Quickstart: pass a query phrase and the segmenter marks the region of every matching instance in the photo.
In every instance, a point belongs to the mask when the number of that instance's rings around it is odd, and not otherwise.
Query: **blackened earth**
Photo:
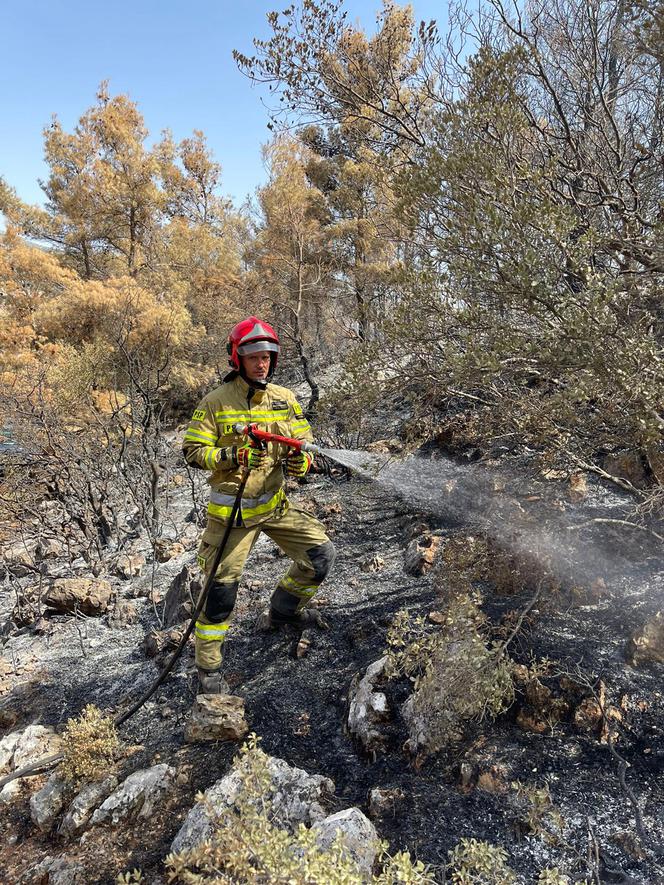
[[[248,562],[238,600],[235,623],[225,647],[224,670],[233,691],[246,699],[247,719],[265,751],[335,782],[336,796],[330,811],[357,805],[366,812],[369,791],[376,787],[396,791],[393,807],[373,822],[392,851],[404,850],[433,867],[442,882],[449,851],[465,836],[504,846],[520,883],[533,882],[544,867],[557,867],[574,881],[590,876],[598,857],[600,882],[664,883],[664,874],[655,850],[664,843],[664,702],[661,664],[630,667],[624,658],[627,636],[663,605],[664,588],[659,551],[644,538],[612,568],[599,599],[563,591],[540,597],[510,649],[519,663],[550,660],[545,681],[555,690],[561,674],[584,674],[591,685],[603,680],[608,702],[621,707],[623,719],[615,749],[626,764],[625,782],[640,807],[645,833],[638,833],[633,807],[619,779],[619,760],[596,733],[580,733],[569,716],[542,735],[522,730],[516,720],[521,698],[497,720],[471,724],[464,741],[433,756],[413,758],[402,748],[409,734],[398,710],[412,688],[405,679],[384,686],[391,708],[383,751],[367,756],[346,731],[348,692],[354,677],[385,652],[387,628],[400,609],[426,617],[438,608],[443,577],[406,575],[403,568],[405,546],[427,526],[445,538],[465,531],[456,518],[451,526],[443,513],[419,512],[370,481],[313,477],[294,491],[293,498],[323,519],[339,551],[334,573],[320,591],[318,603],[330,629],[310,632],[311,646],[303,657],[295,656],[300,633],[293,627],[265,634],[255,624],[287,562],[263,537]],[[38,633],[32,625],[16,630],[9,621],[13,591],[8,583],[1,616],[6,623],[3,655],[11,670],[1,697],[2,734],[37,721],[60,727],[90,702],[114,714],[127,707],[156,676],[159,664],[145,656],[141,643],[146,633],[159,625],[160,605],[133,594],[150,580],[163,595],[175,573],[196,559],[193,548],[138,580],[113,579],[119,598],[132,597],[140,615],[138,622],[117,630],[98,617],[81,620],[50,614],[43,619]],[[55,836],[38,835],[29,821],[27,794],[0,814],[0,882],[13,882],[43,857],[65,855],[85,865],[89,882],[112,883],[120,871],[139,867],[148,882],[162,882],[164,857],[196,795],[226,773],[238,748],[233,744],[191,745],[184,742],[183,726],[194,697],[193,647],[189,647],[170,678],[122,730],[123,742],[135,749],[123,763],[123,774],[159,762],[170,762],[184,775],[176,791],[157,814],[139,828],[94,828],[81,844],[62,845]],[[533,789],[547,786],[559,824],[530,827],[512,786],[517,781]],[[492,592],[490,576],[483,586],[485,611],[497,627],[506,614],[524,609],[533,593],[499,596]],[[573,556],[582,555],[584,542],[592,546],[594,564],[624,536],[604,527],[599,535],[582,534]],[[191,506],[183,493],[170,509],[172,537],[181,535]],[[620,513],[624,500],[603,490],[591,514]],[[556,521],[545,500],[531,504],[533,521]]]

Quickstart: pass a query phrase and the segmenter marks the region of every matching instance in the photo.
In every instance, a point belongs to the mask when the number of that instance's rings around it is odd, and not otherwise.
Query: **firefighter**
[[[183,450],[188,465],[210,471],[209,483],[211,487],[207,523],[198,552],[198,562],[206,575],[225,530],[244,471],[249,471],[241,506],[203,609],[195,625],[195,658],[202,693],[219,693],[229,690],[221,674],[222,648],[231,620],[241,575],[247,557],[262,531],[292,559],[290,567],[279,581],[271,597],[269,610],[260,621],[265,629],[291,624],[321,624],[316,610],[306,609],[332,565],[336,551],[319,520],[287,501],[283,476],[304,477],[312,466],[312,455],[269,442],[264,448],[234,432],[234,425],[253,423],[270,432],[290,438],[313,440],[310,426],[291,390],[270,383],[277,365],[280,347],[278,337],[271,325],[252,316],[237,324],[230,333],[227,346],[231,369],[221,385],[206,395],[196,408],[184,437]]]

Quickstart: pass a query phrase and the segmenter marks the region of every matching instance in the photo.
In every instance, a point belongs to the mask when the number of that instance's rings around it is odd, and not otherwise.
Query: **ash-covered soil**
[[[584,680],[596,690],[601,679],[607,703],[620,712],[616,744],[575,725],[573,709],[539,733],[524,729],[524,694],[497,720],[472,723],[464,740],[431,757],[411,757],[403,747],[409,733],[398,709],[412,688],[405,679],[385,685],[392,715],[384,727],[385,749],[367,757],[347,733],[346,718],[352,679],[385,652],[387,627],[399,609],[426,617],[439,606],[445,571],[414,576],[404,572],[404,549],[427,528],[447,540],[465,532],[457,511],[452,521],[433,501],[424,509],[367,480],[312,477],[291,498],[323,519],[339,552],[334,572],[319,593],[318,604],[330,626],[327,631],[307,631],[312,644],[302,658],[295,655],[300,634],[293,627],[265,635],[255,624],[287,562],[265,536],[260,540],[248,561],[236,608],[236,620],[225,646],[224,670],[233,691],[246,699],[247,721],[267,752],[335,782],[338,809],[356,805],[367,811],[368,792],[375,787],[395,791],[393,807],[374,821],[382,838],[434,867],[441,882],[450,849],[464,836],[503,845],[520,883],[534,882],[544,867],[557,867],[574,881],[598,869],[601,882],[657,884],[664,876],[655,848],[664,844],[664,664],[628,665],[624,657],[628,635],[663,605],[664,583],[658,550],[643,538],[627,555],[616,558],[617,527],[577,531],[569,562],[587,556],[581,589],[542,594],[528,612],[509,649],[519,664],[540,666],[541,682],[557,698],[565,679],[577,686]],[[160,602],[136,595],[151,582],[159,598],[186,563],[194,568],[193,525],[185,520],[191,506],[184,491],[171,502],[169,531],[174,538],[186,535],[190,549],[165,564],[147,565],[141,578],[112,580],[119,599],[133,599],[139,620],[121,628],[109,626],[108,619],[50,615],[18,630],[5,626],[3,693],[0,697],[1,735],[34,722],[60,726],[90,702],[115,714],[128,706],[157,675],[160,662],[147,658],[141,644],[146,633],[159,626]],[[189,647],[170,678],[120,732],[130,752],[121,764],[124,774],[157,762],[169,762],[180,771],[177,788],[154,816],[135,829],[96,827],[71,846],[37,832],[30,822],[26,794],[0,813],[0,882],[14,882],[42,857],[66,855],[84,864],[92,882],[111,883],[120,871],[141,867],[148,882],[161,882],[163,858],[195,796],[228,770],[237,744],[186,744],[182,729],[194,696],[193,647]],[[500,521],[511,534],[509,500],[517,502],[521,529],[550,533],[560,515],[553,492],[515,485],[501,491]],[[481,584],[485,611],[496,629],[510,625],[532,599],[532,590],[499,596],[489,577]],[[624,499],[598,488],[583,505],[565,504],[578,524],[591,515],[620,514]],[[6,584],[1,621],[7,621],[13,602],[13,592]],[[536,807],[535,793],[546,786],[550,798]],[[589,592],[592,574],[601,581]]]

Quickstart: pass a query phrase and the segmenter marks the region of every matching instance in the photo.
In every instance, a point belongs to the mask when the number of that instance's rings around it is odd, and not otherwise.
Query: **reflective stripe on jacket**
[[[224,524],[229,518],[242,475],[242,470],[226,460],[217,463],[220,449],[247,443],[246,438],[234,433],[233,426],[238,423],[246,424],[255,423],[265,430],[283,436],[312,441],[311,428],[291,390],[269,383],[265,390],[255,390],[239,375],[206,395],[196,408],[184,437],[183,450],[187,462],[192,466],[213,471],[210,478],[211,494],[208,509],[208,530],[203,538],[213,544],[212,538],[221,533]],[[247,527],[265,520],[277,509],[287,507],[282,462],[289,450],[283,445],[268,443],[265,467],[251,471],[246,485],[241,506],[241,521]]]

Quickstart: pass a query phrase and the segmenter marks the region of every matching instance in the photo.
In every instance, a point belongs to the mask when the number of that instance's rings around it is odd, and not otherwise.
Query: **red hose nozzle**
[[[320,447],[313,443],[307,441],[282,436],[260,429],[257,424],[244,425],[239,423],[233,426],[234,432],[240,435],[247,436],[258,442],[274,442],[295,450],[307,452],[314,454],[321,451]]]

